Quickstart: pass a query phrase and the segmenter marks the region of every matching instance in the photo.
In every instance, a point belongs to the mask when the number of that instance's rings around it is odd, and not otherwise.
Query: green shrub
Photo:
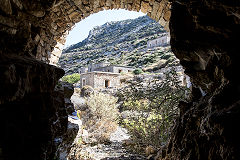
[[[69,75],[67,75],[63,77],[62,78],[61,80],[65,82],[71,83],[72,84],[77,83],[80,79],[80,74],[76,73]]]
[[[90,96],[87,102],[87,105],[97,120],[98,119],[103,119],[112,121],[116,121],[118,117],[118,110],[116,104],[116,103],[118,99],[117,98],[112,96],[108,94],[100,93],[95,93],[91,95]]]
[[[133,71],[133,72],[135,75],[142,74],[143,73],[142,69],[138,68]]]
[[[83,117],[83,124],[86,128],[90,134],[90,137],[95,138],[99,143],[108,142],[110,139],[110,134],[116,130],[118,122],[119,112],[116,103],[118,99],[115,97],[108,94],[98,93],[92,93],[87,99],[87,108],[86,112],[88,112],[87,116]]]
[[[126,118],[121,121],[122,125],[128,130],[130,134],[132,139],[139,147],[137,150],[145,147],[151,145],[157,148],[158,147],[163,145],[167,142],[171,132],[172,127],[179,112],[178,105],[179,101],[184,100],[186,97],[187,88],[185,86],[181,86],[178,77],[177,73],[175,71],[171,71],[165,74],[165,78],[161,79],[154,79],[147,82],[139,80],[129,82],[129,86],[119,91],[117,95],[122,103],[121,109],[128,112],[133,113]]]

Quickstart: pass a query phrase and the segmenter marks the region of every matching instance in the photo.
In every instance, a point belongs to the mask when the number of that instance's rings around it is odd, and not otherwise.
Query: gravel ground
[[[98,144],[94,145],[90,144],[85,144],[80,147],[76,149],[76,155],[81,155],[81,158],[77,158],[76,160],[142,160],[146,159],[146,158],[140,155],[133,154],[128,152],[123,146],[122,143],[125,140],[127,140],[131,137],[127,134],[127,130],[121,127],[118,127],[116,131],[110,135],[110,142],[112,143],[106,144]],[[84,139],[86,139],[88,134],[86,132],[88,131],[84,130],[83,131],[79,131],[77,136],[75,140],[75,144],[78,141],[79,137],[84,137]],[[75,116],[71,116],[70,118],[69,116],[69,121],[72,123],[78,124],[80,129],[82,124],[81,120],[77,120],[73,118],[71,118]]]

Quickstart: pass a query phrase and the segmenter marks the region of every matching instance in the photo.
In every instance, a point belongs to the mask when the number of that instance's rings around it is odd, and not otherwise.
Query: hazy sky
[[[119,21],[129,19],[134,19],[140,16],[144,16],[145,14],[141,12],[129,11],[122,9],[118,9],[120,10],[107,10],[101,11],[97,13],[91,15],[86,18],[75,25],[75,26],[69,33],[66,40],[65,47],[69,46],[69,45],[77,43],[85,39],[88,35],[90,30],[94,28],[93,27],[102,25],[106,23],[106,22],[115,21]]]

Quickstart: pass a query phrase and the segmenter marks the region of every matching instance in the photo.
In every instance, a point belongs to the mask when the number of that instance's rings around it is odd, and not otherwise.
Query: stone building
[[[121,84],[121,74],[119,73],[128,73],[133,71],[134,69],[130,67],[124,66],[118,66],[112,65],[108,62],[101,62],[103,63],[91,64],[87,66],[89,67],[83,67],[79,69],[80,79],[80,87],[82,87],[86,85],[92,86],[92,87],[97,89],[104,88],[116,88],[120,86]]]
[[[96,89],[107,88],[112,88],[119,87],[120,85],[120,75],[117,73],[106,72],[92,71],[94,72],[89,72],[81,74],[80,79],[80,86],[81,88],[86,85],[88,85]]]
[[[169,33],[165,33],[161,35],[159,35],[161,36],[157,38],[149,41],[147,43],[147,47],[150,48],[161,46],[163,46],[168,45],[170,41],[170,37]]]
[[[96,67],[94,71],[108,72],[117,73],[125,73],[132,72],[134,69],[130,67],[122,66],[108,65],[110,66],[106,66],[97,68]]]

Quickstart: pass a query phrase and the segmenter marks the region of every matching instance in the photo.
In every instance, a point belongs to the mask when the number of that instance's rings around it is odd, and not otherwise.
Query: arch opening
[[[102,4],[98,1],[94,3],[88,2],[87,5],[89,5],[90,11],[87,13],[83,13],[78,10],[83,8],[83,7],[81,2],[72,4],[67,3],[69,2],[64,2],[61,4],[53,7],[53,11],[58,11],[64,6],[69,6],[66,8],[70,8],[69,15],[63,18],[60,24],[58,24],[58,21],[52,23],[52,26],[55,26],[55,29],[58,29],[60,26],[62,31],[56,36],[54,36],[54,41],[55,39],[56,43],[53,50],[49,55],[49,60],[50,64],[52,64],[56,65],[60,57],[66,41],[66,37],[71,29],[73,28],[75,24],[83,19],[87,18],[90,14],[97,13],[105,9],[121,9],[119,8],[125,9],[129,11],[140,11],[147,14],[147,15],[161,24],[165,29],[169,31],[169,21],[171,13],[170,9],[171,5],[171,3],[166,0],[162,0],[161,2],[153,1],[154,2],[134,1],[130,3],[124,2],[114,2],[110,1],[105,4],[106,6],[102,6],[103,4]],[[50,16],[56,17],[55,16],[57,15],[53,12]],[[72,9],[75,8],[75,10]]]
[[[143,67],[146,74],[146,76],[154,77],[158,85],[157,87],[161,87],[157,78],[162,80],[164,74],[159,72],[166,72],[166,68],[171,67],[178,73],[184,74],[183,70],[176,57],[171,53],[171,49],[169,40],[169,35],[161,26],[153,27],[158,24],[147,16],[143,16],[136,19],[117,22],[108,22],[101,26],[95,27],[90,31],[88,37],[84,40],[65,49],[60,60],[59,65],[63,67],[67,74],[80,73],[80,88],[84,86],[82,82],[86,79],[93,82],[87,83],[97,92],[105,92],[109,93],[110,89],[114,88],[119,90],[129,80],[125,74],[131,74],[135,70],[132,68],[128,68],[127,63],[131,64],[132,67]],[[151,97],[145,99],[141,97],[133,97],[138,99],[135,103],[143,101],[153,104]],[[186,86],[186,76],[182,74],[180,79],[183,86]],[[129,35],[129,33],[134,35],[130,36],[124,40],[119,41],[124,34]],[[170,60],[170,56],[174,62],[170,65],[166,65],[166,61]],[[160,142],[158,141],[152,130],[151,137],[157,141],[154,142]],[[124,25],[130,24],[135,27],[126,29]],[[143,59],[140,56],[139,61],[132,60],[134,57],[141,55]],[[176,106],[173,109],[176,115],[180,114]],[[164,138],[169,137],[170,132],[163,134],[161,133]],[[150,112],[155,116],[158,114],[151,111],[146,112],[149,118]],[[123,24],[118,29],[116,33],[116,29],[110,26],[119,26],[119,24]],[[129,100],[126,93],[123,94],[123,95],[127,103]],[[153,81],[144,79],[144,83],[152,83],[153,86]],[[137,73],[139,76],[143,76],[141,68],[141,72]],[[155,63],[161,60],[161,58],[166,60],[159,63]],[[145,32],[138,35],[134,34],[143,31]],[[135,49],[124,50],[126,47]],[[136,81],[136,83],[142,85],[140,81]],[[162,116],[158,116],[157,120],[160,120]],[[113,42],[114,36],[117,43]],[[154,93],[149,91],[156,96],[157,92]],[[159,65],[162,67],[153,67]],[[146,87],[140,89],[146,90]],[[149,141],[148,145],[153,143]],[[177,87],[173,86],[172,90]],[[117,74],[120,78],[116,78]],[[134,78],[142,78],[137,76]],[[78,87],[77,83],[74,87]],[[111,36],[110,31],[113,32]],[[147,73],[148,72],[154,73],[153,74]],[[116,57],[122,58],[121,60]],[[176,64],[180,65],[175,67]],[[144,24],[144,27],[140,26]],[[126,77],[120,77],[121,75]],[[117,84],[118,80],[120,84]],[[125,47],[122,46],[123,43]],[[157,145],[162,145],[162,143]],[[87,55],[87,57],[83,56]]]

